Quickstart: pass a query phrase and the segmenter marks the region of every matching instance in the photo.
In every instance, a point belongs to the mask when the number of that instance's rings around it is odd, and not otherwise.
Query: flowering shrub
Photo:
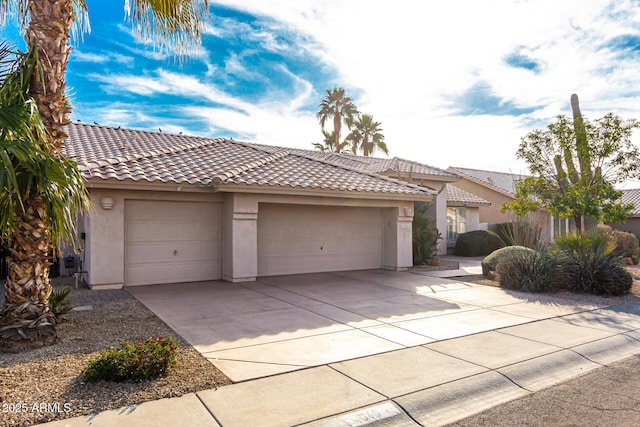
[[[137,382],[166,374],[168,368],[175,366],[177,345],[171,337],[157,337],[148,339],[135,343],[122,340],[118,349],[112,347],[102,351],[98,357],[91,360],[82,372],[83,380],[89,382],[102,380],[118,382],[129,381]]]

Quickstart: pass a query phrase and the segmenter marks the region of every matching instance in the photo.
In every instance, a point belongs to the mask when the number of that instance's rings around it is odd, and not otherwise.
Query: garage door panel
[[[266,204],[259,206],[258,225],[258,276],[298,273],[376,268],[382,267],[382,210],[378,208],[270,205]]]
[[[187,281],[216,280],[221,278],[221,210],[219,203],[140,201],[125,201],[125,282],[127,286],[147,284],[172,283]]]

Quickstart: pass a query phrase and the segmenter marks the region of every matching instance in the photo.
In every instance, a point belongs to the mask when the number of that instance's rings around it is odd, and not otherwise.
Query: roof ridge
[[[416,184],[410,183],[406,181],[400,180],[395,179],[387,176],[365,170],[355,168],[340,164],[334,163],[326,159],[321,159],[310,156],[304,154],[296,153],[290,153],[290,155],[306,158],[306,159],[319,162],[338,168],[365,175],[371,177],[398,184],[403,185],[409,186],[411,188],[418,189],[424,191],[432,192],[433,195],[437,192],[429,188],[420,186]]]

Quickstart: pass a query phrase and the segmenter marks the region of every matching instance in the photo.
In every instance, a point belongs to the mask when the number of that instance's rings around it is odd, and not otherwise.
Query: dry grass
[[[189,345],[174,331],[125,291],[116,291],[115,296],[124,298],[108,301],[83,302],[79,305],[92,305],[92,310],[70,312],[68,320],[58,325],[59,338],[54,345],[16,354],[0,354],[0,398],[5,395],[0,407],[3,411],[0,421],[0,426],[25,426],[54,420],[79,416],[167,397],[175,397],[192,392],[220,387],[231,383],[229,379]],[[120,339],[135,341],[158,336],[172,336],[179,345],[177,364],[165,377],[139,383],[114,383],[106,382],[84,383],[79,375],[89,360],[97,356],[101,350],[111,346],[118,347]],[[71,293],[78,300],[85,301],[105,296],[100,292],[114,292],[81,290]],[[40,407],[42,403],[51,404],[48,408]]]

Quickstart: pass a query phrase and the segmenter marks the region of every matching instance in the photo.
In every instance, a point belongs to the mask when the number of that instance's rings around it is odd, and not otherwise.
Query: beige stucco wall
[[[455,186],[470,193],[480,197],[490,202],[491,206],[483,206],[479,207],[479,222],[482,223],[495,224],[499,223],[510,222],[509,215],[501,212],[503,202],[513,201],[513,198],[466,179],[461,180],[456,182]]]
[[[447,254],[447,248],[446,236],[447,228],[447,221],[446,217],[447,213],[446,189],[440,191],[445,183],[440,181],[421,180],[421,184],[440,192],[437,196],[434,202],[427,212],[429,216],[435,219],[437,228],[442,236],[442,239],[438,241],[437,248],[437,254]]]
[[[206,189],[198,189],[194,192],[187,192],[176,186],[155,187],[150,191],[143,191],[144,185],[139,185],[140,189],[122,190],[90,187],[90,196],[95,208],[83,219],[86,238],[83,259],[87,273],[84,278],[90,286],[103,288],[110,287],[121,287],[126,284],[124,265],[125,249],[125,200],[151,200],[189,202],[218,202],[222,204],[222,279],[235,282],[255,280],[257,273],[257,222],[260,203],[301,204],[305,205],[371,207],[383,208],[383,268],[404,269],[412,266],[412,240],[411,223],[413,216],[413,201],[380,200],[372,199],[269,194],[241,193],[215,193]],[[101,205],[102,198],[112,198],[114,203],[112,209],[104,209]]]
[[[608,224],[613,228],[617,230],[624,231],[632,233],[636,235],[636,237],[640,237],[640,217],[635,217],[630,219],[623,223],[612,223]]]
[[[136,200],[191,201],[199,201],[222,202],[222,195],[211,193],[186,193],[175,191],[153,191],[119,190],[92,188],[90,192],[90,197],[95,209],[84,216],[84,222],[83,226],[86,234],[85,246],[83,255],[85,274],[84,278],[90,286],[109,287],[122,287],[125,281],[124,266],[124,241],[125,199]],[[101,206],[102,198],[112,198],[114,202],[112,209],[108,210]]]

